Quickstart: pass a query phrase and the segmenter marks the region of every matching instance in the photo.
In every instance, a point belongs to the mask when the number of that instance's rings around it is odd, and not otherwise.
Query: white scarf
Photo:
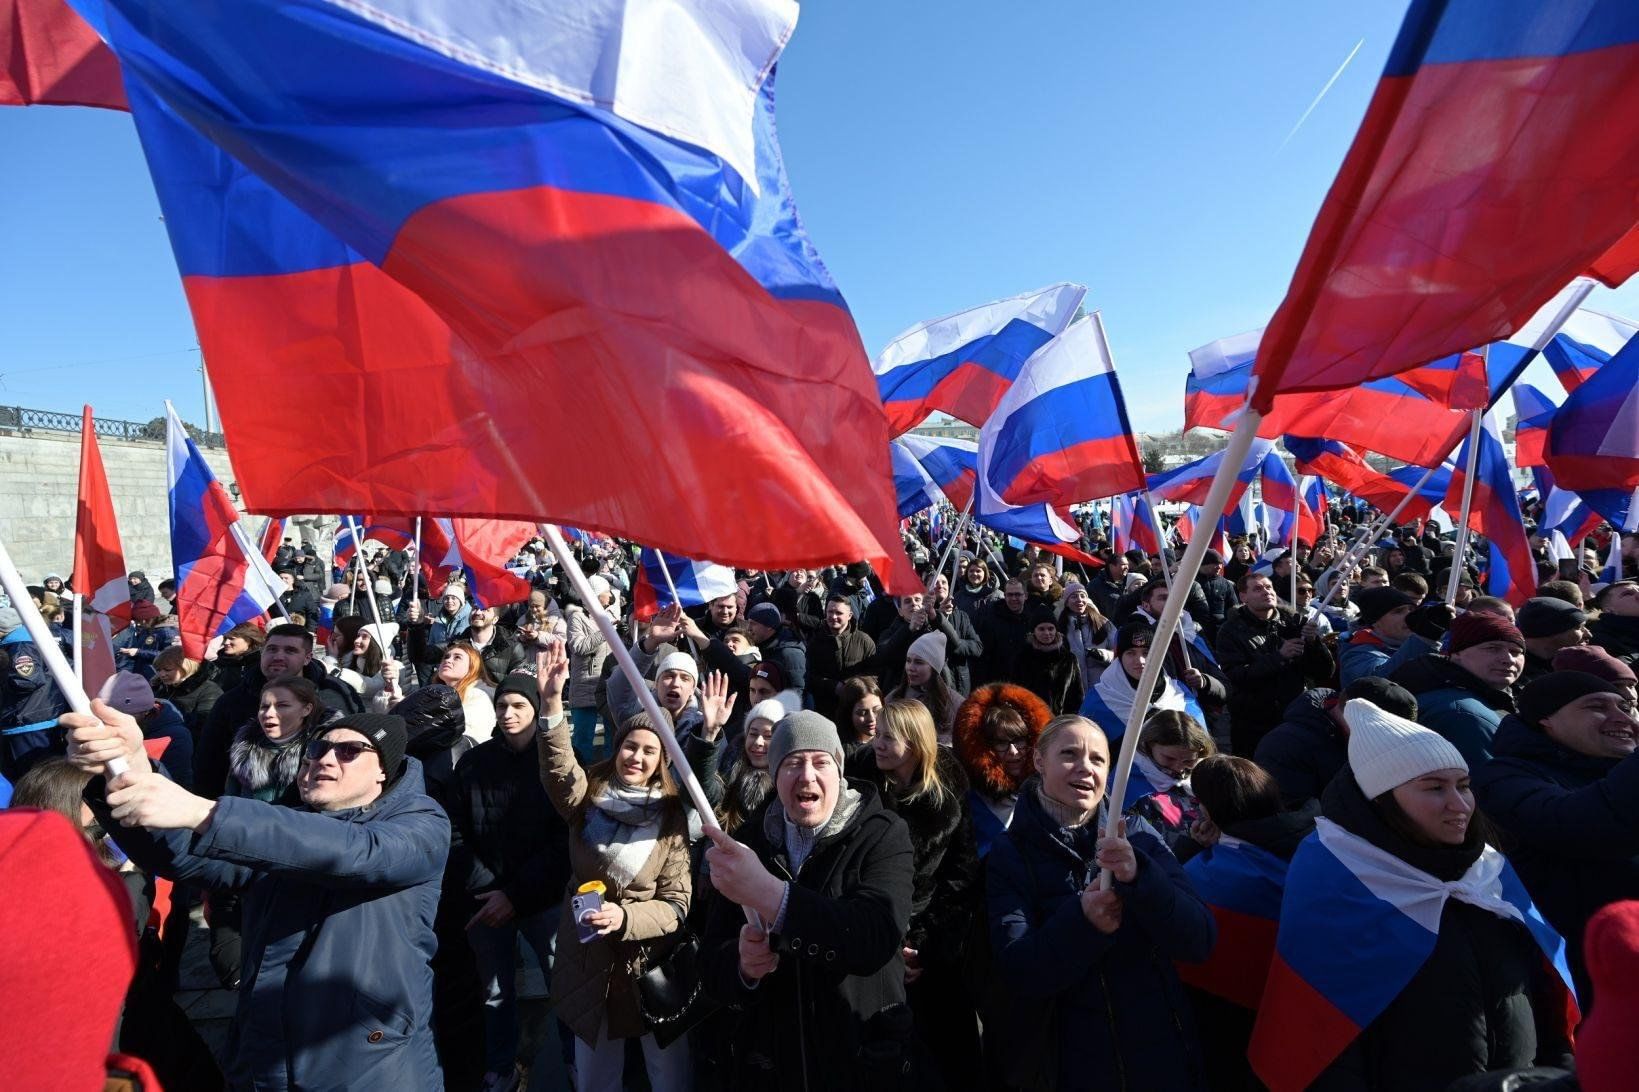
[[[657,843],[660,826],[661,794],[655,789],[635,789],[609,782],[586,810],[583,836],[598,852],[604,861],[607,877],[622,889],[631,884],[647,862]]]
[[[1316,829],[1320,842],[1374,894],[1395,907],[1429,931],[1437,934],[1446,899],[1454,898],[1504,918],[1524,922],[1520,911],[1502,896],[1501,875],[1507,861],[1503,854],[1488,845],[1461,879],[1443,882],[1327,819],[1316,819]]]
[[[1115,661],[1104,671],[1097,684],[1095,691],[1118,720],[1125,722],[1131,711],[1135,698],[1134,686],[1119,663]],[[1163,689],[1158,699],[1149,705],[1149,711],[1166,710],[1186,711],[1186,701],[1176,682],[1169,677],[1163,675]]]
[[[1140,750],[1134,753],[1134,764],[1136,768],[1150,784],[1156,793],[1166,793],[1175,787],[1182,786],[1187,789],[1187,779],[1180,780],[1163,769]]]

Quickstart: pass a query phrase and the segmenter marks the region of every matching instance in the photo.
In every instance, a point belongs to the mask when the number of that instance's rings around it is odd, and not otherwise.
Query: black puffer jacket
[[[790,887],[782,931],[771,938],[781,963],[753,989],[748,989],[739,974],[738,936],[745,919],[740,907],[714,893],[702,949],[705,990],[737,1013],[741,1022],[728,1061],[736,1088],[853,1092],[916,1087],[905,1071],[913,1041],[900,948],[909,922],[913,891],[914,852],[905,822],[882,805],[876,789],[866,782],[850,782],[831,828],[824,830]],[[776,797],[741,828],[737,835],[777,877],[791,878],[783,837],[783,811]]]
[[[453,688],[443,684],[433,684],[416,690],[392,707],[391,713],[405,718],[408,737],[406,753],[421,762],[427,793],[448,811],[450,789],[458,762],[476,743],[465,734],[464,711],[460,696]]]
[[[1336,690],[1318,688],[1302,693],[1288,705],[1282,721],[1257,744],[1254,760],[1275,778],[1280,788],[1283,805],[1289,808],[1301,807],[1308,800],[1316,800],[1347,761],[1347,742],[1329,713],[1336,700]]]
[[[540,913],[557,904],[569,880],[568,828],[550,800],[540,778],[539,737],[520,750],[513,749],[498,730],[496,735],[470,750],[457,765],[447,805],[452,827],[452,856],[467,867],[464,887],[472,895],[498,889],[504,891],[520,918]]]
[[[202,730],[213,708],[224,692],[207,669],[202,666],[195,674],[173,686],[168,686],[154,679],[153,690],[156,698],[171,702],[182,715],[189,730],[197,737]]]
[[[1219,631],[1216,646],[1217,660],[1230,685],[1228,704],[1236,753],[1251,753],[1259,739],[1278,724],[1285,710],[1311,683],[1322,683],[1331,678],[1335,666],[1332,654],[1321,640],[1307,641],[1303,653],[1290,660],[1281,658],[1279,649],[1285,638],[1298,636],[1303,624],[1290,609],[1281,606],[1266,620],[1255,618],[1244,605],[1233,608]]]

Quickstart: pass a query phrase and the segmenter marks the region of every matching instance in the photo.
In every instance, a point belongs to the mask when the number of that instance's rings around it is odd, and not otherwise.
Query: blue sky
[[[1405,9],[1400,2],[1099,4],[1039,1],[1007,6],[963,0],[931,4],[829,0],[806,5],[780,73],[780,129],[790,175],[807,226],[853,309],[869,352],[917,321],[1066,279],[1087,284],[1087,306],[1102,309],[1135,428],[1177,428],[1189,348],[1262,325],[1280,301],[1316,211],[1359,122]],[[102,416],[148,420],[169,396],[192,422],[203,418],[195,337],[130,118],[93,109],[0,109],[0,157],[9,185],[0,213],[5,260],[0,263],[0,403],[73,411],[88,399]],[[1614,292],[1598,289],[1589,306],[1639,316],[1639,284]],[[1281,143],[1339,64],[1362,38],[1365,44],[1295,136]],[[269,409],[312,425],[310,399],[280,405],[273,391]],[[1544,369],[1528,378],[1560,396]]]

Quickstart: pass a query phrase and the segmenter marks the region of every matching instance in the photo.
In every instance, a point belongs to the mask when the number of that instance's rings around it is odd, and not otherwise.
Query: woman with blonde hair
[[[919,700],[894,700],[885,705],[869,750],[856,755],[850,773],[877,786],[884,805],[904,819],[911,836],[914,858],[911,914],[902,953],[906,968],[907,997],[921,1041],[939,1046],[936,1059],[947,1087],[961,1087],[981,1065],[975,1011],[963,983],[962,964],[970,927],[980,901],[978,850],[967,806],[968,783],[960,762],[949,748],[939,746],[933,717]]]
[[[179,644],[163,650],[155,656],[153,688],[156,699],[168,701],[182,714],[185,724],[197,739],[206,719],[224,692],[209,671],[203,671],[201,661],[188,658]]]

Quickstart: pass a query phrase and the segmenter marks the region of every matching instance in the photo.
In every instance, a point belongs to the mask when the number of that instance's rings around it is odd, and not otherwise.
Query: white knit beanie
[[[667,671],[675,670],[686,674],[697,681],[699,677],[697,664],[691,656],[681,651],[674,651],[662,659],[656,669],[655,674],[656,678]]]
[[[1357,783],[1367,799],[1374,799],[1398,786],[1435,771],[1449,769],[1468,770],[1468,764],[1458,750],[1442,736],[1416,723],[1384,710],[1360,697],[1344,703],[1343,713],[1350,730],[1348,745],[1348,763]]]
[[[769,698],[756,704],[746,713],[745,720],[746,724],[759,719],[767,721],[771,725],[776,725],[790,712],[782,701],[777,698]]]
[[[930,631],[917,638],[907,650],[907,658],[915,656],[930,664],[936,672],[943,670],[946,664],[948,642],[944,632]]]

